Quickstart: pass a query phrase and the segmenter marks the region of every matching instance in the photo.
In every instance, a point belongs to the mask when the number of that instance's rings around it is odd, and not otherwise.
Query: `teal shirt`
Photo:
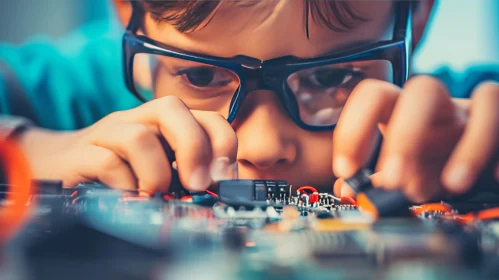
[[[117,22],[104,21],[89,24],[60,40],[52,41],[45,38],[36,38],[20,46],[0,45],[0,113],[6,115],[15,115],[27,117],[42,127],[58,130],[70,130],[89,126],[106,115],[114,111],[132,108],[141,104],[126,88],[123,76],[121,38],[124,30]],[[446,83],[455,97],[466,97],[478,83],[486,79],[499,81],[499,66],[477,66],[463,73],[456,73],[446,67],[432,73]]]
[[[122,72],[121,38],[123,31],[121,27],[116,24],[106,21],[90,24],[62,39],[57,41],[51,41],[45,38],[36,38],[20,46],[0,45],[0,114],[19,115],[29,118],[42,127],[59,130],[67,130],[76,129],[88,126],[113,111],[128,109],[141,104],[126,88]]]

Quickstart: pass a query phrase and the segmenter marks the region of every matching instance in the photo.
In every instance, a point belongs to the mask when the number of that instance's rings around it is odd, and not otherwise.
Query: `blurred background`
[[[450,66],[457,71],[463,70],[468,66],[474,64],[499,64],[499,0],[437,0],[437,8],[432,26],[427,35],[427,41],[415,56],[415,67],[417,72],[427,72],[444,65]],[[114,16],[108,0],[0,0],[0,42],[20,43],[33,36],[42,34],[53,38],[57,38],[86,23],[95,20],[113,20]]]
[[[29,37],[42,34],[47,35],[53,38],[57,38],[86,23],[93,20],[108,19],[112,16],[111,0],[0,0],[0,23],[2,27],[0,30],[0,41],[4,42],[21,43]]]

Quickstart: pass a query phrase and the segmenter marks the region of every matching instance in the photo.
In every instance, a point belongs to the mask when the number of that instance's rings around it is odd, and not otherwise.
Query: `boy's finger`
[[[377,124],[388,122],[392,109],[396,103],[400,92],[399,88],[387,82],[374,80],[365,80],[358,85],[353,91],[346,104],[342,112],[338,123],[333,134],[333,171],[336,176],[346,178],[351,176],[366,164],[372,153],[374,148],[373,144],[378,135]]]
[[[78,164],[78,174],[90,181],[97,180],[110,187],[125,190],[133,190],[137,189],[137,181],[129,165],[125,161],[112,151],[102,147],[91,145],[86,145],[83,149],[79,150],[80,154],[78,158],[82,159]]]
[[[147,127],[140,124],[120,123],[105,131],[106,135],[97,136],[95,140],[92,144],[111,150],[127,161],[132,168],[135,175],[138,181],[138,189],[154,192],[164,192],[169,188],[171,177],[171,166],[164,152],[161,144],[156,134]]]
[[[192,191],[202,191],[208,188],[211,183],[210,166],[212,159],[212,152],[208,136],[204,130],[181,100],[174,96],[168,96],[152,101],[132,110],[125,116],[128,122],[135,122],[150,126],[163,136],[174,151],[180,179],[183,186]]]
[[[449,191],[456,193],[462,193],[468,190],[475,182],[482,171],[486,168],[487,164],[495,164],[490,160],[494,160],[499,150],[499,84],[495,83],[484,83],[475,90],[471,99],[471,103],[469,120],[463,135],[456,146],[442,174],[442,181]]]
[[[212,180],[217,181],[221,180],[236,179],[237,175],[237,161],[236,163],[238,144],[237,137],[235,132],[227,120],[221,115],[215,112],[203,111],[198,111],[192,110],[191,112],[195,118],[207,134],[209,138],[212,150],[213,160],[210,172]]]
[[[204,130],[209,138],[214,158],[223,157],[229,157],[231,161],[235,161],[237,156],[237,150],[238,146],[237,137],[235,132],[227,120],[221,115],[215,112],[201,111],[191,111],[194,117]]]
[[[339,178],[334,182],[333,189],[333,194],[334,192],[335,196],[340,197],[342,196],[342,189],[344,184],[344,180],[343,178]],[[354,196],[350,196],[348,197],[352,197]]]
[[[457,108],[452,102],[444,85],[436,79],[426,76],[417,76],[407,82],[387,126],[385,138],[381,152],[378,167],[384,173],[383,185],[387,188],[395,188],[409,185],[409,179],[415,176],[423,176],[413,173],[423,170],[417,166],[422,162],[423,155],[428,147],[432,148],[431,153],[445,154],[444,150],[453,144],[447,139],[456,139],[458,135],[451,137],[457,129],[448,129],[445,125],[455,123],[457,112]],[[445,129],[438,127],[439,123],[443,124]],[[434,149],[435,145],[442,146],[438,149]]]

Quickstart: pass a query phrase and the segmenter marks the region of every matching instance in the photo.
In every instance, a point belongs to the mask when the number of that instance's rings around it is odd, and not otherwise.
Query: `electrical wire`
[[[297,189],[297,192],[301,194],[301,192],[305,191],[309,191],[313,193],[316,192],[318,193],[317,189],[311,186],[302,186]]]
[[[209,190],[204,191],[211,196],[217,198],[219,198],[219,195],[214,192],[213,192]]]

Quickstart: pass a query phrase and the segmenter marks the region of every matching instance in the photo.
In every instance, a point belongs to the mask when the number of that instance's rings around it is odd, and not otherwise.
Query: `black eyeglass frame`
[[[122,40],[123,48],[124,75],[127,88],[142,102],[147,102],[134,87],[133,64],[135,55],[139,53],[156,54],[205,64],[227,69],[235,73],[240,80],[240,84],[233,97],[230,106],[227,119],[229,123],[233,122],[242,103],[249,93],[256,90],[270,90],[276,93],[290,116],[301,128],[312,131],[332,130],[337,125],[321,126],[312,126],[305,123],[301,120],[298,104],[294,95],[288,85],[287,78],[292,74],[301,70],[333,64],[356,62],[368,60],[385,60],[391,62],[394,76],[393,83],[401,87],[408,80],[412,47],[412,1],[397,1],[395,26],[393,39],[381,41],[355,49],[315,58],[300,58],[292,56],[280,57],[265,61],[250,57],[241,55],[230,58],[224,58],[188,52],[156,41],[142,35],[137,35],[136,32],[140,29],[143,12],[134,1],[132,1],[133,9],[132,17]]]

